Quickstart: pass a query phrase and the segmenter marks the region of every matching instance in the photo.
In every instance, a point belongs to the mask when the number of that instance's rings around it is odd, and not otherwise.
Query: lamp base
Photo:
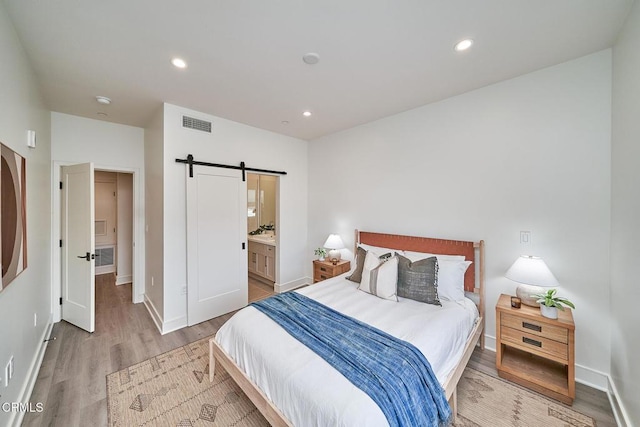
[[[534,307],[538,307],[541,305],[537,301],[538,298],[532,295],[539,294],[546,292],[541,286],[523,284],[519,284],[516,289],[516,294],[521,300],[522,304]]]
[[[341,253],[339,250],[335,249],[331,249],[328,253],[328,259],[335,265],[341,258]]]

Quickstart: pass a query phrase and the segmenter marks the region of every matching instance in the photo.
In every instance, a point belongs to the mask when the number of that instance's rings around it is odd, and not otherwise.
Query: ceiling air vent
[[[183,116],[183,120],[182,123],[183,127],[201,131],[211,133],[212,123],[210,122],[186,116]]]

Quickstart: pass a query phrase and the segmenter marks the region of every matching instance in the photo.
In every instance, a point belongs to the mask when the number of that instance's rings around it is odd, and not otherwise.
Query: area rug
[[[217,364],[214,383],[209,383],[208,346],[208,337],[108,375],[107,386],[108,417],[110,426],[176,426],[180,427],[201,426],[215,427],[229,426],[248,427],[269,425],[256,408],[225,371]],[[518,386],[490,376],[467,367],[458,386],[458,416],[455,427],[479,426],[484,427],[524,427],[528,426],[561,427],[569,426],[596,427],[594,420],[563,405]]]
[[[467,367],[458,385],[458,417],[454,426],[459,427],[479,426],[484,427],[532,427],[536,426],[551,427],[566,427],[570,426],[585,427],[597,427],[594,419],[575,411],[564,405],[514,384]]]
[[[256,408],[224,370],[218,366],[214,382],[209,382],[208,337],[163,354],[154,357],[125,369],[107,375],[107,401],[109,426],[175,426],[184,427],[199,426],[216,427],[228,426],[249,427],[269,425]]]

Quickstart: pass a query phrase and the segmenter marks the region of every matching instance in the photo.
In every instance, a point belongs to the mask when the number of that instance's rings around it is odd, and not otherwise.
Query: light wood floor
[[[116,286],[112,275],[96,276],[96,330],[92,335],[63,321],[54,325],[52,336],[58,337],[49,343],[30,402],[43,402],[45,412],[25,415],[23,426],[107,426],[106,375],[113,372],[207,336],[212,336],[232,314],[225,315],[200,324],[164,335],[160,334],[143,304],[131,304],[131,285]],[[595,418],[599,427],[614,427],[615,422],[605,393],[578,384],[573,408]],[[469,365],[496,377],[495,352],[475,350]],[[269,295],[269,288],[259,282],[250,280],[250,298],[260,299]]]

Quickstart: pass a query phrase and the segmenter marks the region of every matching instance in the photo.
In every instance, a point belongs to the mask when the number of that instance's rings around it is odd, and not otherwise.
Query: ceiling
[[[297,138],[312,139],[611,47],[634,0],[227,0],[107,0],[3,0],[34,70],[49,108],[54,111],[135,126],[144,127],[163,101]],[[454,52],[454,43],[465,38],[475,39],[470,51]],[[303,54],[315,51],[321,59],[315,66],[302,62]],[[170,59],[177,56],[187,61],[188,68],[181,70],[171,66]],[[95,101],[98,94],[112,99],[112,104],[104,107]],[[306,109],[314,114],[303,118]]]

